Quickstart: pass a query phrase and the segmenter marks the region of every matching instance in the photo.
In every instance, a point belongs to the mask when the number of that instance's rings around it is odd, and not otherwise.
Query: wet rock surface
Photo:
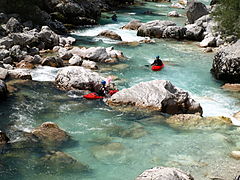
[[[170,114],[189,113],[198,113],[202,114],[202,109],[199,103],[195,102],[188,93],[178,88],[173,85],[168,81],[162,80],[152,80],[154,81],[144,82],[140,83],[130,88],[121,90],[115,94],[109,99],[107,100],[107,104],[114,106],[129,106],[145,108],[162,112]]]
[[[167,167],[155,167],[151,169],[149,169],[145,171],[136,178],[135,180],[194,180],[194,178],[189,174],[184,172],[179,169]]]

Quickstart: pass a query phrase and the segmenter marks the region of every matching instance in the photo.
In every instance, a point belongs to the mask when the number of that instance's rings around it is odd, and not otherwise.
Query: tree
[[[222,34],[229,35],[236,35],[239,39],[240,37],[240,0],[220,0],[216,6],[216,8],[213,13],[213,15],[215,19],[219,24],[220,31],[224,33]]]

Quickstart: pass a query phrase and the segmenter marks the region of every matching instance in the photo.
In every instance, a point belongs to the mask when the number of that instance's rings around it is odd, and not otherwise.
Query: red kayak
[[[154,65],[150,68],[154,71],[160,71],[164,66],[164,64],[160,65],[162,66],[154,66]]]
[[[102,96],[98,96],[97,93],[93,92],[94,93],[90,93],[82,96],[85,98],[88,99],[101,99],[106,97]],[[117,90],[110,90],[109,93],[110,97],[111,96],[117,92],[119,91]]]
[[[90,93],[82,96],[85,98],[88,99],[101,99],[105,97],[101,96],[98,96],[96,93],[92,92],[94,93]]]

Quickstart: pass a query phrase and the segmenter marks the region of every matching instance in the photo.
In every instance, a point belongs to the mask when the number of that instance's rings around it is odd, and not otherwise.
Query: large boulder
[[[187,13],[188,22],[191,24],[193,24],[195,21],[196,20],[201,17],[205,15],[209,14],[209,12],[207,8],[204,4],[200,2],[199,2],[194,1],[190,2],[186,8],[187,12],[186,15]]]
[[[9,74],[10,78],[15,79],[32,80],[32,75],[31,77],[30,71],[29,71],[25,69],[15,69],[13,70],[8,70],[8,76]]]
[[[205,37],[200,43],[200,47],[216,47],[216,38],[211,34],[210,34],[206,36]]]
[[[134,106],[142,108],[146,108],[152,110],[160,111],[164,113],[173,114],[187,114],[185,113],[191,114],[198,113],[202,114],[202,109],[199,103],[195,102],[190,96],[189,93],[178,88],[173,85],[168,81],[164,80],[152,80],[154,81],[144,82],[140,83],[128,89],[124,89],[116,93],[107,100],[107,104],[114,106]]]
[[[58,67],[63,67],[64,66],[63,61],[60,57],[56,57],[52,56],[53,57],[48,57],[44,58],[41,62],[41,65],[45,66]]]
[[[236,83],[240,83],[240,41],[239,39],[236,43],[227,47],[225,47],[218,51],[214,57],[211,71],[217,79],[222,80],[229,82]]]
[[[171,38],[179,40],[182,40],[183,39],[185,34],[186,28],[179,26],[168,26],[164,31],[162,37],[167,38]]]
[[[30,46],[30,47],[35,45],[39,43],[39,40],[37,36],[37,32],[31,31],[26,31],[28,32],[20,33],[13,33],[9,34],[9,37],[14,40],[13,41],[14,45],[19,45],[23,47]]]
[[[2,100],[6,98],[7,96],[7,94],[8,92],[6,83],[4,81],[0,80],[0,100]]]
[[[45,145],[56,146],[60,145],[70,140],[70,136],[63,130],[59,128],[57,124],[50,122],[45,122],[40,126],[32,130],[31,132],[41,143]]]
[[[58,54],[61,59],[66,60],[68,60],[74,55],[66,49],[61,47],[60,48],[58,51]]]
[[[189,24],[184,27],[186,28],[185,35],[185,39],[192,40],[200,41],[203,40],[203,35],[204,29],[202,27],[195,24]]]
[[[165,167],[155,167],[150,169],[149,169],[145,171],[136,178],[135,180],[194,180],[194,179],[191,175],[180,170],[175,168]]]
[[[107,30],[103,31],[96,36],[105,37],[115,40],[119,40],[122,41],[121,35],[120,37],[117,33],[113,32],[115,31],[113,31]]]
[[[57,85],[60,89],[69,90],[79,89],[80,90],[87,90],[94,91],[94,87],[98,84],[101,83],[102,80],[104,80],[104,77],[100,76],[101,75],[97,73],[85,68],[76,66],[68,66],[70,67],[66,67],[60,70],[57,74],[55,81]]]
[[[69,60],[69,64],[73,66],[80,66],[82,63],[83,62],[81,57],[77,55],[73,55]]]
[[[6,28],[8,32],[13,33],[22,32],[23,28],[21,24],[16,18],[12,17],[8,20],[8,21],[6,25]]]
[[[54,32],[47,26],[43,26],[41,29],[41,30],[38,35],[41,42],[42,41],[44,44],[46,49],[51,49],[55,46],[59,45],[59,35],[58,35]]]
[[[166,21],[154,20],[156,21],[151,21],[142,25],[138,28],[137,35],[139,36],[161,38],[165,29],[169,26],[175,26],[176,24],[174,22],[170,21]]]
[[[90,168],[86,165],[81,163],[71,156],[63,152],[57,151],[50,151],[50,152],[40,159],[44,169],[46,168],[47,171],[54,172],[60,172],[64,171],[71,172],[76,172],[78,173],[84,171],[86,171]]]
[[[133,20],[129,22],[129,23],[122,27],[122,29],[135,30],[137,30],[142,24],[142,22],[138,20]]]

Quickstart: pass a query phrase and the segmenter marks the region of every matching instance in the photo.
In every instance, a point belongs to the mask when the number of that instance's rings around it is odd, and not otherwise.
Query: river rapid
[[[18,139],[17,134],[13,133],[16,129],[30,131],[35,127],[47,121],[51,121],[57,124],[71,135],[75,143],[65,147],[61,151],[68,153],[77,160],[89,166],[89,172],[71,172],[59,170],[47,171],[38,167],[38,163],[41,153],[29,150],[20,150],[1,158],[1,163],[4,167],[0,174],[0,179],[73,179],[88,180],[92,179],[103,180],[132,180],[143,171],[154,166],[163,166],[176,167],[188,172],[197,180],[205,180],[218,177],[229,180],[240,174],[240,163],[229,156],[231,151],[240,149],[240,130],[238,126],[226,127],[216,129],[210,126],[196,129],[186,129],[174,128],[161,121],[161,117],[156,113],[130,112],[122,112],[114,110],[107,106],[100,100],[90,101],[78,96],[58,90],[53,83],[58,68],[43,67],[32,70],[33,82],[19,82],[13,86],[18,89],[8,100],[0,105],[1,112],[0,116],[2,129],[7,129],[7,133],[14,139]],[[99,26],[75,30],[71,35],[77,39],[77,45],[86,47],[99,46],[107,47],[111,46],[123,52],[128,59],[114,65],[100,65],[99,71],[106,76],[112,75],[117,77],[115,82],[119,89],[128,88],[138,83],[158,79],[170,80],[176,86],[189,92],[193,98],[199,102],[203,108],[203,116],[229,116],[236,125],[239,125],[231,116],[240,109],[239,95],[221,89],[223,82],[215,80],[210,72],[214,53],[205,53],[195,42],[155,39],[156,44],[143,44],[136,46],[117,45],[116,41],[104,38],[94,37],[105,29],[112,30],[120,35],[124,41],[138,41],[145,38],[136,36],[136,31],[124,30],[119,28],[135,18],[144,22],[152,20],[171,20],[182,26],[186,21],[184,10],[170,8],[168,3],[148,3],[144,5],[130,7],[126,9],[117,11],[118,22],[112,23],[110,13],[104,13]],[[165,68],[159,72],[154,72],[144,65],[150,64],[158,54],[165,64]],[[176,18],[165,16],[171,10],[176,10],[184,16]],[[148,15],[142,13],[146,10],[153,11]],[[209,4],[209,0],[202,3]]]

